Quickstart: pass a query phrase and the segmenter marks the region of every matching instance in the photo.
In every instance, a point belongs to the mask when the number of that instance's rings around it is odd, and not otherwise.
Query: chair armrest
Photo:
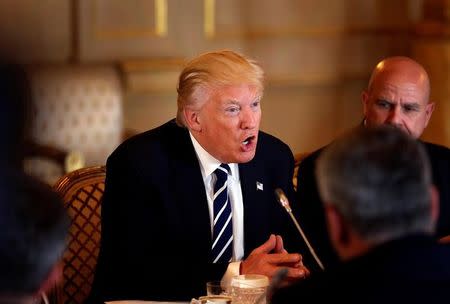
[[[63,169],[65,173],[73,171],[81,168],[85,166],[85,161],[84,157],[80,152],[76,151],[68,151],[55,147],[38,143],[32,141],[28,141],[25,145],[25,158],[29,158],[38,157],[47,159],[54,162]]]

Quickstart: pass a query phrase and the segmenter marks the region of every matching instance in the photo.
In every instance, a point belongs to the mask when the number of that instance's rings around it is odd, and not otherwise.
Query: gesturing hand
[[[240,274],[262,274],[268,276],[270,280],[281,268],[288,268],[286,279],[291,280],[298,279],[306,276],[309,272],[302,262],[302,256],[297,253],[290,254],[284,249],[282,237],[280,236],[271,235],[265,243],[253,250],[247,258],[241,262]]]

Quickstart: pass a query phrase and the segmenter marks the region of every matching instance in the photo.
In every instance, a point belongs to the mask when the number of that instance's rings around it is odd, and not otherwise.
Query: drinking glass
[[[240,275],[232,278],[231,283],[231,288],[232,304],[266,304],[266,296],[267,288],[269,284],[269,280],[267,276],[261,275]]]
[[[208,296],[215,295],[221,295],[223,294],[225,290],[223,288],[221,284],[221,281],[210,281],[206,283],[206,288],[207,294]]]

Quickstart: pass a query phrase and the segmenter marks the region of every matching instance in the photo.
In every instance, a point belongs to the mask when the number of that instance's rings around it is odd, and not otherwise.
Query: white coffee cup
[[[230,304],[232,303],[232,299],[230,296],[220,295],[213,295],[209,296],[203,296],[199,298],[200,303],[203,304]]]

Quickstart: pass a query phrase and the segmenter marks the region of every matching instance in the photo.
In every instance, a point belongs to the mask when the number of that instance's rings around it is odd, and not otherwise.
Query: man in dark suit
[[[325,206],[325,214],[329,234],[332,244],[343,263],[333,268],[329,268],[322,272],[312,273],[310,277],[275,293],[272,299],[272,304],[300,302],[305,303],[320,303],[329,300],[338,303],[439,303],[448,297],[448,287],[450,283],[450,245],[438,243],[433,236],[435,225],[439,210],[439,195],[432,182],[429,162],[424,147],[410,136],[391,126],[359,126],[345,137],[336,141],[320,155],[316,171],[320,193]]]
[[[292,224],[275,199],[274,190],[279,186],[292,198],[293,156],[288,146],[276,138],[259,130],[261,114],[260,102],[263,91],[263,71],[254,61],[231,51],[205,53],[189,62],[180,75],[178,87],[178,111],[176,120],[170,121],[157,128],[131,138],[118,147],[107,160],[106,186],[102,208],[102,236],[100,253],[90,300],[97,303],[107,300],[133,299],[150,300],[188,300],[205,294],[206,281],[223,279],[226,283],[235,274],[259,273],[271,277],[282,267],[288,267],[288,279],[303,278],[308,272],[299,253],[288,253],[286,249],[297,249],[299,243]],[[215,184],[219,182],[221,172],[226,172],[225,188],[215,189]],[[225,192],[227,199],[222,207],[216,209],[216,202]],[[217,225],[228,211],[222,232],[216,233]],[[213,252],[219,245],[224,247],[213,258]]]
[[[406,57],[390,57],[377,64],[371,76],[367,89],[362,94],[364,125],[371,126],[386,124],[395,126],[415,138],[419,138],[430,120],[435,104],[429,102],[430,90],[429,78],[424,68],[416,62]],[[299,167],[297,185],[297,199],[300,221],[312,245],[325,267],[331,267],[338,263],[338,258],[327,234],[324,212],[324,208],[318,193],[316,179],[314,173],[317,159],[321,153],[322,148],[303,160]],[[450,234],[450,149],[445,147],[425,142],[421,142],[425,147],[431,162],[433,182],[439,190],[440,196],[440,216],[437,223],[436,237],[441,237]]]

